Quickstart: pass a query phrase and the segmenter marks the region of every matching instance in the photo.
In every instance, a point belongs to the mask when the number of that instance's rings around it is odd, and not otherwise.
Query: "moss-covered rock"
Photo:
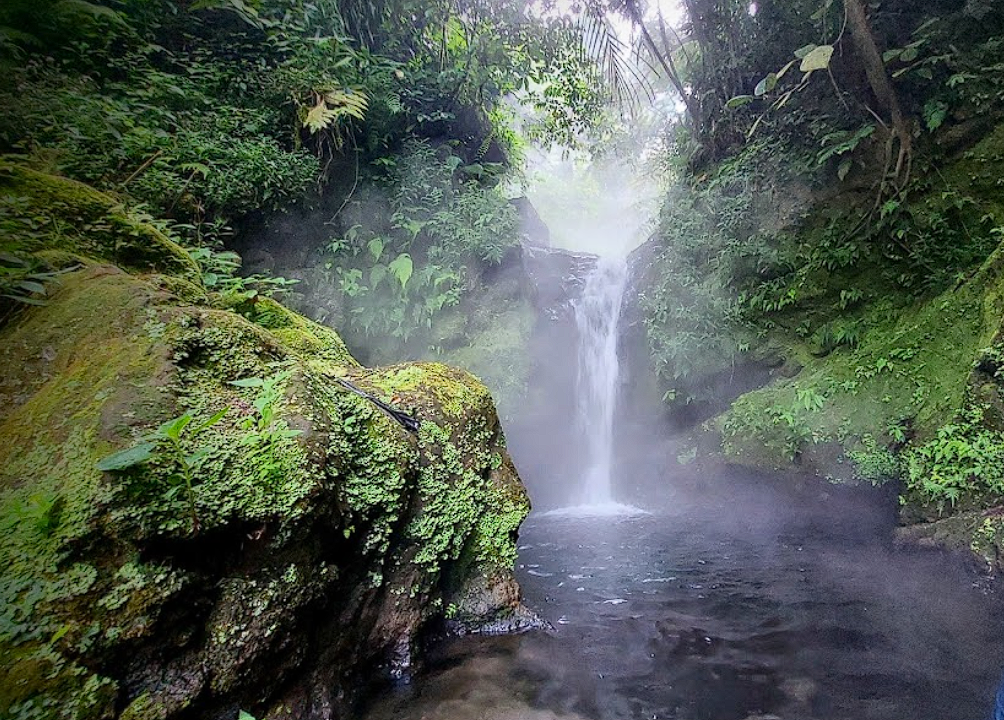
[[[839,348],[818,359],[803,354],[804,368],[792,378],[780,378],[767,387],[744,394],[710,424],[722,435],[724,452],[730,459],[755,466],[783,469],[795,463],[805,469],[850,479],[854,467],[841,468],[837,463],[869,437],[883,444],[931,438],[964,404],[975,358],[1001,330],[1003,279],[1000,271],[1004,256],[999,250],[962,286],[925,301],[919,301],[900,308],[879,302],[861,313],[861,324],[867,328],[854,348]]]
[[[473,375],[435,363],[363,369],[350,357],[337,334],[268,300],[208,301],[170,245],[150,265],[162,274],[136,275],[97,261],[115,256],[85,238],[71,247],[85,265],[53,282],[44,306],[25,309],[0,329],[0,533],[0,660],[9,671],[0,681],[0,716],[7,718],[139,718],[206,717],[239,706],[271,718],[341,717],[365,679],[407,670],[422,629],[453,607],[471,608],[470,621],[495,621],[519,609],[519,593],[511,574],[517,528],[530,507],[508,455],[491,396]],[[371,402],[338,384],[341,378],[417,416],[422,429],[412,434]],[[14,175],[82,195],[74,212],[113,213],[99,193],[32,175]],[[53,190],[56,206],[68,196]]]
[[[60,265],[67,264],[75,258],[86,261],[101,260],[140,270],[156,270],[201,284],[198,266],[185,251],[150,223],[130,212],[117,200],[78,181],[50,175],[7,162],[0,162],[0,251],[17,254],[48,253],[51,261],[54,253],[60,256]]]
[[[915,524],[897,529],[895,539],[900,546],[945,550],[963,557],[976,558],[980,570],[991,575],[1000,575],[1004,570],[1004,508],[996,507],[987,510],[967,511],[933,522]]]

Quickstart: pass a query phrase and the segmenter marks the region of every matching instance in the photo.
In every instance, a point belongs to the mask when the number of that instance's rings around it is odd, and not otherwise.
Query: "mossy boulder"
[[[45,306],[23,308],[0,331],[0,533],[0,661],[7,670],[0,682],[0,716],[14,718],[122,718],[229,717],[240,707],[268,718],[340,718],[372,679],[407,672],[423,632],[453,608],[463,609],[468,627],[523,617],[512,575],[516,533],[530,506],[508,454],[491,395],[472,374],[431,362],[367,369],[354,362],[336,333],[263,298],[252,302],[207,296],[169,244],[163,257],[121,267],[100,261],[133,256],[83,242],[69,246],[84,266],[51,282]],[[348,390],[341,379],[414,415],[422,424],[412,433],[368,399]],[[82,193],[81,209],[113,213],[99,193],[56,185]]]
[[[102,260],[139,270],[158,271],[201,284],[198,266],[185,251],[145,218],[128,210],[121,202],[80,182],[39,172],[16,164],[0,161],[0,251],[17,254],[39,254],[66,265],[75,260]]]

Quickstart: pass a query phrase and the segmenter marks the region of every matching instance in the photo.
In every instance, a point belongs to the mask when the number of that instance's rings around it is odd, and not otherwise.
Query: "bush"
[[[982,427],[983,413],[977,410],[964,413],[957,421],[943,426],[935,438],[906,452],[904,458],[906,489],[915,492],[925,499],[943,507],[946,501],[953,506],[963,497],[977,495],[1004,496],[1004,433]]]

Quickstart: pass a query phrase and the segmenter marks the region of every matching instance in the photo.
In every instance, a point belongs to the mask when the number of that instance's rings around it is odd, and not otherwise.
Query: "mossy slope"
[[[705,423],[695,442],[711,437],[726,460],[749,466],[809,473],[844,482],[901,482],[901,521],[907,524],[945,521],[945,526],[905,532],[903,536],[971,550],[986,559],[1000,531],[997,507],[1004,502],[1004,471],[987,469],[1004,449],[1004,388],[1001,381],[1002,333],[1004,317],[1004,247],[998,245],[1004,221],[997,170],[1004,146],[1004,126],[999,126],[957,157],[943,160],[935,183],[905,201],[904,243],[937,236],[924,222],[951,218],[981,261],[961,269],[954,284],[938,293],[916,297],[897,282],[896,273],[903,269],[892,259],[865,255],[855,264],[805,276],[792,290],[793,303],[769,316],[752,354],[774,355],[786,361],[765,387],[741,394],[721,413]],[[837,194],[780,235],[781,241],[812,249],[828,240],[828,219],[846,212],[849,196]]]

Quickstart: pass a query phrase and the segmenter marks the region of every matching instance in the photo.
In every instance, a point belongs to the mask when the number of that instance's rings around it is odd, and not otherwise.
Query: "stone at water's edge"
[[[432,362],[364,370],[348,355],[338,335],[268,300],[215,302],[196,284],[170,275],[137,276],[84,258],[86,268],[61,277],[45,307],[29,309],[0,330],[0,567],[0,717],[152,720],[180,717],[225,718],[244,708],[259,718],[341,718],[373,679],[408,672],[423,631],[449,614],[470,629],[490,629],[525,618],[512,572],[516,533],[530,506],[508,454],[491,395],[471,374]],[[102,474],[96,464],[187,411],[196,419],[182,432],[183,461],[163,442],[144,463]],[[422,419],[421,432],[412,435],[371,403],[333,382],[340,376]],[[187,466],[194,472],[193,497],[188,495],[181,472]],[[227,411],[216,425],[200,426],[221,409]],[[195,502],[198,530],[193,532],[189,500]]]

